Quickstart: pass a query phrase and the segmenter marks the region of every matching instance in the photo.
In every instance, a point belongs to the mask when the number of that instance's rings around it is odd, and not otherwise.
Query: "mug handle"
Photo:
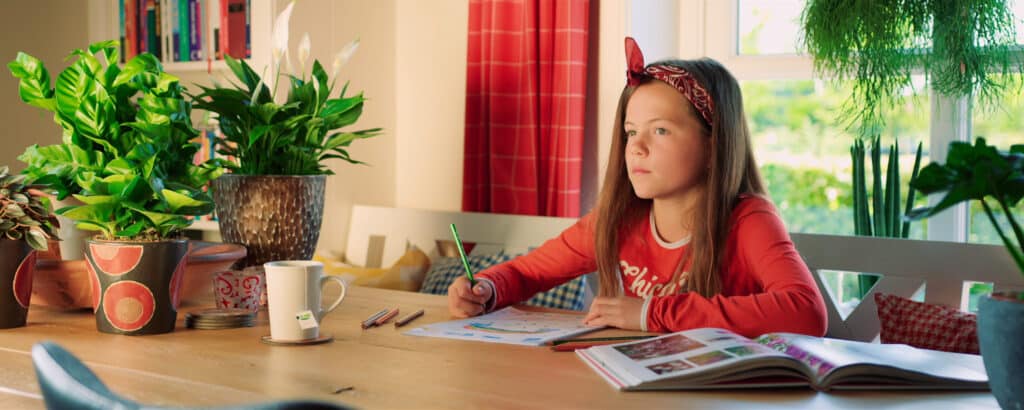
[[[328,281],[336,281],[341,287],[341,295],[326,309],[322,309],[318,312],[318,316],[317,320],[320,321],[324,316],[337,308],[346,296],[346,286],[344,281],[339,276],[329,276],[325,275],[320,277],[320,290],[323,294],[324,287]]]

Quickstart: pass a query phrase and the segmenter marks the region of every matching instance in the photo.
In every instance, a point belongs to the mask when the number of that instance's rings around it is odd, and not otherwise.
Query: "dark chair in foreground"
[[[149,406],[131,401],[116,394],[106,387],[89,368],[69,352],[53,342],[41,342],[32,347],[32,359],[47,409],[157,409],[161,407]],[[290,409],[348,409],[332,403],[313,401],[279,401],[221,408],[228,409],[279,410]]]

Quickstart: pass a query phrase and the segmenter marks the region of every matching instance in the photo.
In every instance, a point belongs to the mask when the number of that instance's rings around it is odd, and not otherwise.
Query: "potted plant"
[[[44,251],[48,249],[47,239],[56,239],[59,223],[53,215],[48,198],[24,183],[26,178],[22,175],[10,175],[8,167],[4,166],[0,168],[0,329],[25,326],[31,295],[36,256],[36,251]]]
[[[1009,73],[1022,71],[1016,57],[1015,18],[1006,0],[943,1],[921,0],[890,0],[874,2],[869,8],[857,2],[830,0],[808,0],[801,16],[804,45],[813,58],[816,71],[826,76],[852,80],[855,89],[844,105],[842,119],[863,137],[875,135],[884,124],[883,111],[901,100],[904,90],[912,87],[912,74],[923,71],[933,91],[938,94],[956,97],[980,95],[983,101],[995,101],[1013,80]]]
[[[98,232],[97,236],[87,241],[86,262],[93,286],[93,304],[99,331],[133,335],[171,332],[175,325],[179,290],[188,245],[180,232],[191,224],[190,216],[206,214],[212,210],[212,200],[201,187],[224,171],[214,163],[193,164],[199,144],[193,141],[199,133],[191,126],[190,107],[177,78],[164,72],[155,56],[143,52],[121,67],[117,65],[119,43],[107,40],[72,52],[73,62],[59,74],[53,86],[42,62],[22,52],[8,65],[19,80],[21,97],[27,103],[53,112],[55,121],[63,128],[63,143],[53,148],[43,147],[35,150],[39,166],[52,170],[71,170],[60,178],[38,178],[58,192],[72,179],[81,191],[72,195],[84,204],[62,208],[56,212],[74,220],[80,229]]]
[[[1014,215],[1015,208],[1024,195],[1024,145],[1013,145],[1008,152],[1001,152],[995,147],[987,145],[984,138],[978,138],[974,144],[963,142],[952,142],[945,164],[932,163],[922,169],[912,187],[924,194],[946,193],[934,207],[915,209],[906,216],[911,219],[920,219],[931,216],[963,201],[977,200],[1021,272],[1024,276],[1024,231]],[[1024,351],[1019,343],[1024,337],[1024,292],[1001,292],[984,298],[979,302],[978,333],[981,352],[992,390],[1002,408],[1024,408],[1024,392],[1020,388],[1020,382],[1024,377]],[[1006,232],[997,218],[996,210],[1002,212],[1011,233]]]
[[[863,139],[856,139],[850,150],[852,161],[853,212],[855,228],[855,235],[881,237],[908,238],[910,232],[909,221],[905,221],[901,214],[912,210],[915,197],[913,188],[908,188],[905,210],[901,212],[899,150],[898,140],[889,146],[889,153],[887,161],[886,176],[884,187],[882,182],[881,151],[880,137],[874,136],[870,150],[872,170],[872,189],[870,207],[868,198],[866,165],[865,160],[866,151]],[[878,276],[861,273],[857,278],[861,300],[878,280]],[[913,184],[919,172],[923,144],[919,143],[917,148],[909,184]]]
[[[260,265],[271,260],[309,260],[312,256],[319,238],[324,202],[325,177],[334,173],[324,164],[327,159],[340,159],[353,163],[360,163],[349,156],[347,148],[353,141],[379,135],[381,128],[341,132],[341,128],[354,124],[362,113],[364,101],[362,93],[346,96],[347,82],[337,96],[332,96],[338,71],[357,49],[358,42],[349,43],[335,59],[332,77],[328,75],[319,61],[313,61],[310,76],[282,73],[282,66],[289,67],[287,52],[288,19],[294,2],[278,16],[274,29],[275,42],[273,76],[268,82],[245,62],[225,56],[226,63],[239,82],[231,86],[200,87],[203,92],[193,97],[195,107],[216,113],[222,135],[217,142],[217,153],[236,160],[223,162],[230,171],[213,182],[212,187],[221,234],[225,241],[247,245],[249,255],[238,263],[242,266]],[[304,70],[309,53],[309,39],[307,34],[300,43],[299,56],[300,70]],[[285,76],[288,82],[286,99],[279,102],[276,94],[278,80]]]

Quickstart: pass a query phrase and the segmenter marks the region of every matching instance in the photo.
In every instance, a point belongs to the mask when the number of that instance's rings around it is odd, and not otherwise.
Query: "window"
[[[798,42],[800,27],[799,21],[804,3],[804,0],[739,0],[737,34],[736,53],[742,55],[796,54],[803,51]]]

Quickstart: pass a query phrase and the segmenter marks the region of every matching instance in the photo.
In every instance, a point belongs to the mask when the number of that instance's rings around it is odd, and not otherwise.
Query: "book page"
[[[510,306],[500,310],[480,316],[459,320],[429,324],[403,333],[409,335],[446,338],[512,344],[539,346],[551,341],[601,329],[602,327],[589,327],[582,323],[583,316],[576,314],[524,311]]]
[[[659,380],[679,379],[681,385],[686,383],[683,379],[689,380],[694,386],[710,384],[733,371],[743,361],[750,365],[741,368],[755,368],[765,364],[761,358],[781,358],[791,360],[783,354],[724,329],[703,328],[679,332],[646,340],[594,347],[577,351],[580,357],[612,384],[621,389]]]
[[[841,382],[846,375],[870,376],[858,378],[861,383],[870,378],[882,384],[888,379],[905,384],[912,384],[915,378],[912,373],[924,376],[917,379],[923,382],[932,381],[937,378],[972,383],[984,383],[987,379],[982,362],[981,356],[920,349],[900,344],[880,344],[780,333],[763,336],[787,341],[791,352],[803,352],[803,362],[815,358],[820,362],[817,371],[821,380],[826,380],[838,372],[839,379],[831,383]]]

